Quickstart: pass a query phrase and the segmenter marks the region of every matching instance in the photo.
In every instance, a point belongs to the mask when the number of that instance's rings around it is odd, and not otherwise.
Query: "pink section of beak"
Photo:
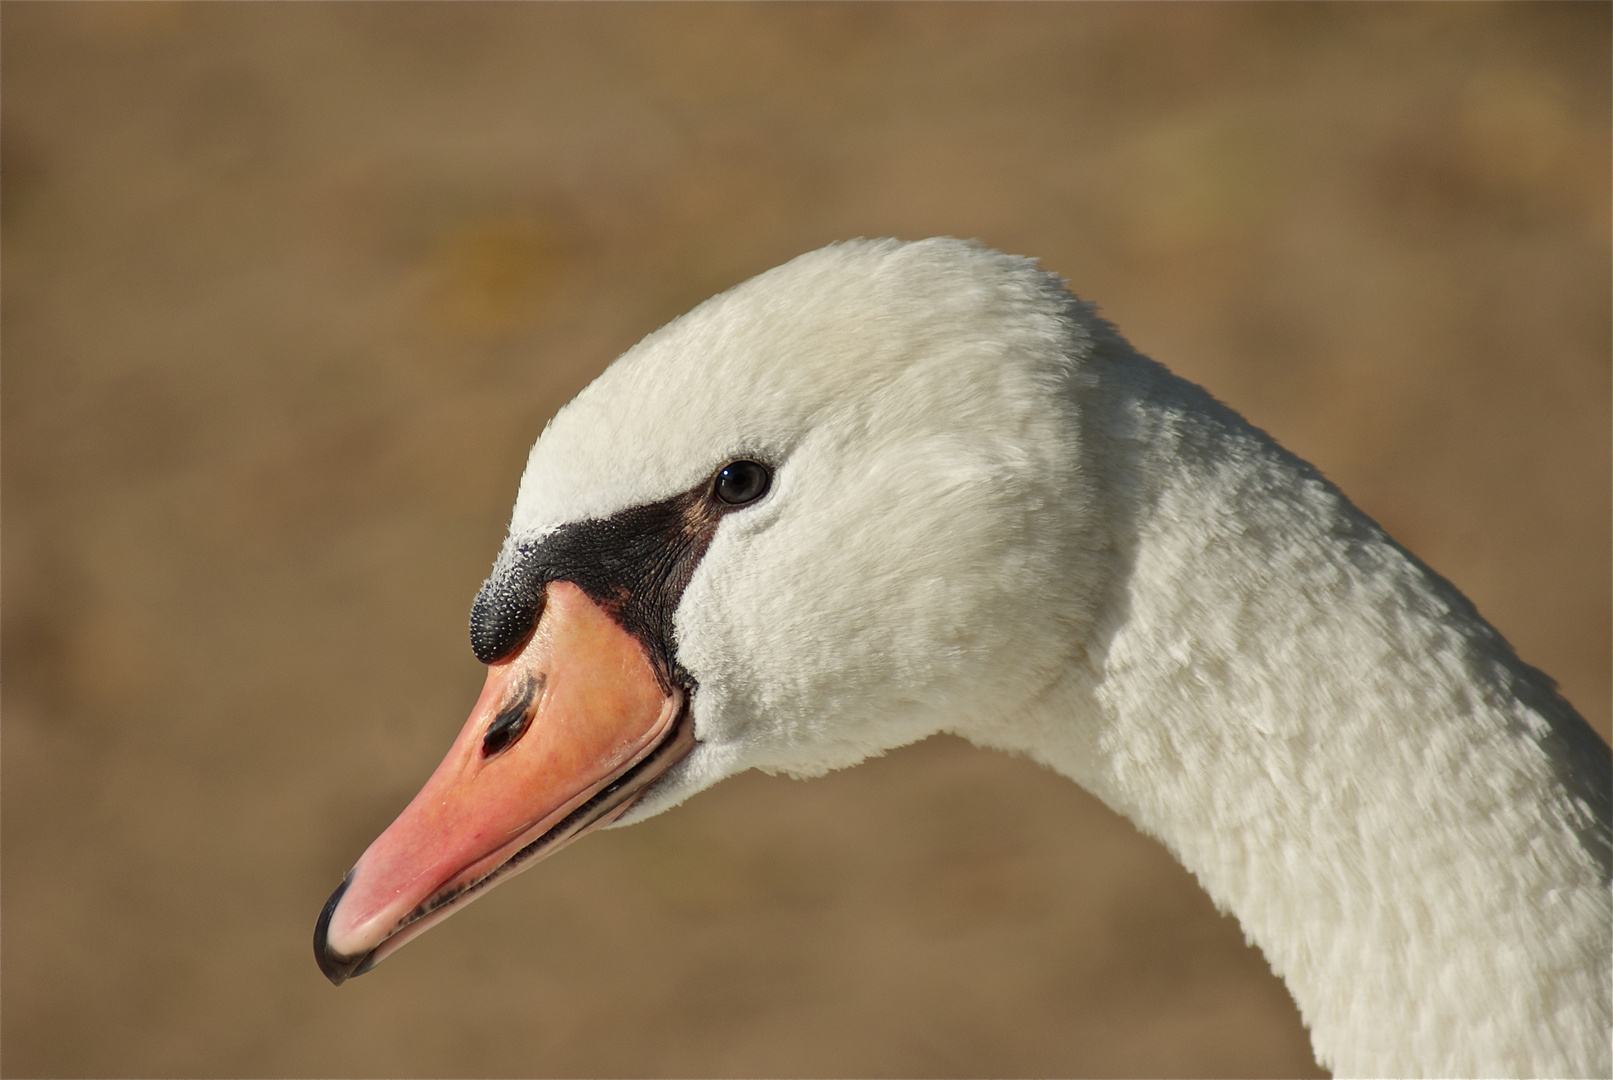
[[[322,914],[315,944],[321,967],[334,983],[369,967],[398,946],[484,890],[476,888],[514,856],[564,824],[542,855],[622,812],[633,799],[619,798],[585,821],[567,821],[576,810],[672,737],[682,711],[683,693],[663,689],[642,645],[575,585],[559,581],[548,585],[542,617],[526,645],[513,657],[490,666],[485,686],[464,728],[419,794],[362,856]],[[693,743],[687,732],[679,732],[677,753],[657,761],[657,776]]]

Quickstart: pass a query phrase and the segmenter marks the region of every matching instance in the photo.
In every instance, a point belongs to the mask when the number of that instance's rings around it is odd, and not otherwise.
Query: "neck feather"
[[[1454,588],[1402,549],[1315,472],[1193,386],[1134,356],[1103,361],[1082,403],[1084,449],[1105,493],[1112,577],[1082,658],[1020,731],[985,733],[980,741],[1021,748],[1075,779],[1168,846],[1260,947],[1299,1003],[1320,1061],[1343,1074],[1608,1075],[1610,1018],[1609,761],[1606,749],[1543,675],[1524,664]]]

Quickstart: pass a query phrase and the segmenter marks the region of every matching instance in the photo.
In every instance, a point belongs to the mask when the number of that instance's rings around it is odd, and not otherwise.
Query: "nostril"
[[[529,727],[534,712],[533,703],[543,686],[544,676],[540,675],[536,681],[527,678],[518,697],[503,708],[488,727],[483,739],[482,756],[488,758],[501,752],[520,739]]]

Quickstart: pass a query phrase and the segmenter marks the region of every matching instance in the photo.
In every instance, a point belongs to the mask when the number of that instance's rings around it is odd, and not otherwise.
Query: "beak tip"
[[[349,978],[368,969],[363,966],[368,954],[348,958],[330,948],[328,937],[331,919],[353,876],[350,871],[327,901],[316,924],[313,944],[316,961],[320,970],[334,986],[339,986]]]

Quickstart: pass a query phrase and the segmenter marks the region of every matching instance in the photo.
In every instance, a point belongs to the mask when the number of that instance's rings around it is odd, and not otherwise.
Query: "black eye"
[[[767,467],[755,461],[741,460],[729,464],[718,473],[714,485],[715,495],[724,502],[731,505],[740,505],[754,501],[766,493],[770,485],[771,473]]]

